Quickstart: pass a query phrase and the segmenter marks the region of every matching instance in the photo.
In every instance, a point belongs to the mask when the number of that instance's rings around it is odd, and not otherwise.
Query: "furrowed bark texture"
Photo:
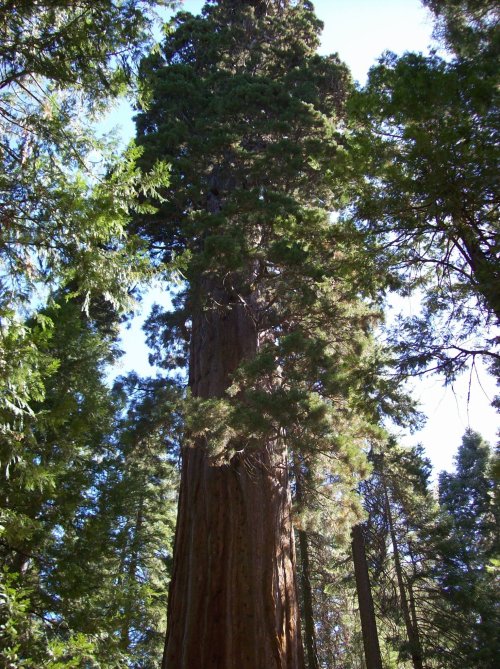
[[[173,573],[169,596],[167,636],[162,668],[170,669],[304,669],[295,580],[294,542],[285,448],[267,444],[248,454],[235,455],[228,464],[215,464],[209,457],[205,443],[200,440],[183,452],[181,488],[175,545]],[[204,398],[221,397],[230,382],[230,376],[243,359],[253,356],[257,349],[257,333],[248,308],[241,304],[228,305],[221,294],[216,303],[224,306],[199,312],[193,320],[190,375],[192,395]]]

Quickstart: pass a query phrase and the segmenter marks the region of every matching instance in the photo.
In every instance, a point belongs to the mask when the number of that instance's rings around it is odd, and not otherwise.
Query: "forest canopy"
[[[310,0],[207,0],[198,16],[167,0],[0,1],[0,664],[8,669],[47,667],[201,669],[361,669],[493,669],[498,653],[499,455],[470,427],[456,449],[455,470],[435,475],[421,447],[398,444],[398,428],[415,428],[423,420],[406,380],[431,373],[448,385],[481,359],[498,380],[500,297],[497,167],[499,10],[491,0],[424,0],[434,19],[437,48],[432,53],[383,54],[361,87],[338,56],[317,53],[322,25]],[[171,309],[155,306],[143,326],[156,376],[118,375],[121,332],[152,282],[173,299]],[[100,130],[99,122],[123,96],[135,106],[136,137],[125,150]],[[383,337],[383,324],[393,296],[419,298],[421,313],[400,317]]]

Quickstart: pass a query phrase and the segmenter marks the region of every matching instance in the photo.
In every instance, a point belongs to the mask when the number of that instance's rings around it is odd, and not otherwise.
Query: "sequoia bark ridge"
[[[184,449],[173,575],[169,598],[168,616],[169,624],[162,669],[301,669],[303,662],[295,580],[294,543],[286,450],[283,444],[266,444],[245,454],[237,454],[226,464],[217,464],[212,461],[203,438]],[[219,306],[202,312],[194,319],[191,349],[191,389],[194,396],[205,398],[221,396],[229,384],[231,374],[245,357],[253,356],[257,348],[257,333],[249,311],[243,304]]]

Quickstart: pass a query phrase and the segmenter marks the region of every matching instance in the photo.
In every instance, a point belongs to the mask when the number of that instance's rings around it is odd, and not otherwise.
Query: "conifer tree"
[[[382,662],[371,587],[366,556],[366,551],[362,525],[358,524],[353,527],[352,534],[352,550],[357,592],[363,637],[364,652],[367,666],[377,669],[382,669]]]
[[[2,621],[4,633],[0,645],[1,658],[12,662],[6,666],[40,666],[52,651],[77,657],[90,651],[91,643],[78,626],[68,625],[64,613],[78,606],[69,607],[64,594],[69,584],[59,580],[62,575],[78,569],[79,556],[73,550],[63,557],[63,547],[72,546],[92,506],[97,462],[104,452],[113,425],[115,405],[104,379],[105,366],[117,356],[114,342],[116,319],[104,301],[90,320],[76,300],[67,301],[63,290],[58,302],[40,314],[56,325],[44,332],[43,319],[34,327],[39,356],[44,358],[43,394],[32,405],[32,412],[17,426],[18,444],[10,431],[0,436],[0,454],[3,465],[1,472],[1,514],[0,557],[5,585],[12,590],[10,596],[23,598],[25,609],[18,614],[18,629],[10,635],[8,617]],[[2,613],[8,615],[8,606]]]
[[[381,362],[370,346],[368,334],[377,313],[358,300],[369,293],[367,275],[356,271],[344,230],[328,216],[341,203],[344,165],[341,128],[348,74],[337,58],[316,56],[320,25],[308,0],[225,0],[206,4],[200,17],[181,12],[174,20],[159,51],[144,61],[137,128],[141,168],[150,170],[158,159],[171,165],[170,184],[155,202],[156,214],[136,217],[133,228],[149,241],[152,256],[182,273],[186,288],[178,297],[176,313],[157,315],[154,337],[160,338],[174,367],[179,356],[189,359],[189,392],[179,508],[163,667],[302,667],[288,470],[290,450],[306,454],[326,482],[332,467],[344,467],[344,477],[364,467],[359,442],[379,420],[384,402],[393,402],[389,383],[384,394],[373,371]]]
[[[37,344],[48,337],[51,323],[46,314],[32,320],[33,313],[50,301],[52,292],[71,286],[65,297],[78,296],[80,307],[87,311],[90,302],[104,297],[120,311],[131,307],[130,287],[145,275],[145,264],[136,243],[125,238],[124,229],[130,207],[136,203],[138,191],[147,186],[147,180],[139,186],[129,154],[117,166],[116,143],[98,136],[94,123],[132,84],[135,63],[150,43],[156,5],[169,4],[147,0],[62,2],[58,0],[42,0],[38,2],[2,2],[0,6],[0,221],[0,417],[3,440],[9,440],[13,458],[23,437],[21,423],[32,415],[31,404],[44,398],[44,378],[51,372]]]
[[[113,432],[117,406],[104,378],[106,366],[116,360],[117,316],[130,306],[131,284],[145,276],[146,265],[136,242],[126,239],[124,228],[130,207],[137,203],[137,191],[147,186],[147,179],[139,185],[130,151],[117,166],[115,143],[100,138],[92,123],[133,86],[135,64],[150,44],[156,8],[170,2],[144,0],[63,2],[56,0],[33,2],[2,2],[0,8],[0,260],[0,430],[1,532],[0,544],[2,604],[2,659],[10,666],[91,666],[97,652],[94,641],[97,604],[88,591],[79,599],[73,586],[85,583],[85,569],[104,556],[95,544],[91,551],[82,539],[97,504],[96,491],[104,473],[99,469]],[[118,662],[113,632],[102,632],[101,661]],[[104,592],[104,569],[94,569],[96,579],[100,574]],[[82,549],[82,565],[77,562],[77,548]],[[102,631],[110,620],[102,614]]]
[[[436,32],[453,55],[448,59],[441,58],[435,52],[428,55],[408,53],[400,57],[387,52],[370,72],[366,87],[353,101],[353,145],[357,147],[358,192],[356,196],[358,224],[366,235],[367,244],[393,278],[393,284],[407,293],[418,287],[422,300],[422,314],[400,320],[394,338],[400,357],[400,368],[405,373],[434,369],[451,379],[479,355],[489,364],[498,364],[497,339],[489,327],[498,325],[500,317],[500,278],[498,270],[498,192],[496,186],[496,168],[498,161],[498,28],[499,16],[497,3],[491,1],[429,0],[425,3],[437,14]]]
[[[55,0],[35,2],[2,2],[0,9],[0,162],[2,169],[0,215],[0,283],[2,287],[0,318],[8,308],[16,308],[32,298],[39,284],[53,288],[79,274],[79,289],[83,295],[94,285],[97,294],[107,291],[118,299],[127,266],[119,252],[125,244],[123,237],[124,218],[134,184],[123,168],[115,168],[116,176],[105,183],[103,176],[117,155],[113,143],[100,137],[92,123],[106,112],[118,97],[131,89],[136,62],[152,42],[151,33],[156,7],[171,4],[161,0],[89,1],[71,3]],[[95,192],[90,188],[99,185]]]
[[[430,575],[436,560],[436,545],[432,535],[436,528],[437,506],[428,487],[430,464],[422,455],[421,448],[407,449],[399,447],[391,438],[382,453],[372,453],[373,469],[371,477],[362,484],[365,509],[369,512],[364,531],[382,649],[386,661],[396,654],[398,666],[433,666],[436,645],[440,643],[429,624],[434,608],[441,605],[435,581]]]
[[[145,669],[156,667],[163,648],[166,614],[166,597],[171,568],[172,546],[178,486],[177,464],[179,431],[178,390],[174,384],[162,379],[140,378],[133,374],[115,381],[114,393],[120,400],[121,411],[106,453],[99,465],[96,477],[95,503],[74,542],[64,546],[64,554],[71,565],[71,553],[76,549],[89,576],[81,582],[70,572],[60,577],[68,586],[69,619],[88,634],[104,636],[99,649],[102,658],[106,644],[128,666],[139,666]]]
[[[498,590],[492,561],[499,553],[499,513],[494,495],[494,482],[490,468],[492,460],[490,448],[478,433],[468,429],[457,452],[455,473],[442,473],[439,480],[439,494],[442,517],[436,544],[441,558],[435,565],[435,577],[443,593],[445,616],[436,616],[435,624],[439,629],[445,619],[447,629],[443,630],[443,634],[452,634],[455,643],[452,649],[450,667],[465,666],[487,668],[496,666],[500,641],[498,635]]]
[[[22,457],[16,456],[10,467],[1,472],[0,597],[0,658],[5,667],[72,666],[128,666],[155,667],[163,644],[167,589],[171,563],[171,549],[177,493],[176,448],[179,421],[176,388],[165,380],[121,379],[112,391],[107,384],[106,367],[116,356],[114,314],[104,299],[99,312],[93,307],[88,317],[76,300],[65,300],[63,294],[59,303],[43,313],[55,323],[45,337],[39,336],[38,345],[52,371],[44,380],[44,398],[33,405],[34,415],[23,427]],[[13,460],[6,450],[10,441],[0,442],[2,461]]]
[[[345,539],[315,530],[309,529],[308,533],[309,577],[311,585],[313,618],[316,647],[319,667],[330,667],[334,669],[357,669],[365,666],[364,650],[357,597],[352,554],[349,543]],[[299,566],[302,570],[302,551],[299,551]]]

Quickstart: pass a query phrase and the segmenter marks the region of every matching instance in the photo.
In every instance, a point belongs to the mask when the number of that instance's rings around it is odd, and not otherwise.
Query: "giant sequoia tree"
[[[303,667],[296,593],[294,546],[288,473],[290,449],[299,449],[309,457],[318,452],[353,471],[361,463],[353,441],[366,432],[366,422],[355,409],[360,402],[363,365],[368,362],[367,334],[374,314],[357,300],[361,289],[343,236],[329,214],[341,201],[341,124],[348,74],[337,58],[316,56],[320,25],[308,0],[242,1],[207,2],[200,17],[183,12],[175,18],[160,50],[143,62],[143,89],[137,123],[143,170],[162,160],[171,165],[170,186],[162,191],[155,213],[136,218],[135,229],[148,239],[153,256],[180,269],[187,283],[174,313],[157,315],[152,337],[161,340],[174,367],[187,357],[189,369],[187,436],[183,450],[182,477],[164,663],[166,668]],[[379,408],[376,388],[372,388],[370,410],[375,418]],[[330,481],[324,464],[324,484]]]

